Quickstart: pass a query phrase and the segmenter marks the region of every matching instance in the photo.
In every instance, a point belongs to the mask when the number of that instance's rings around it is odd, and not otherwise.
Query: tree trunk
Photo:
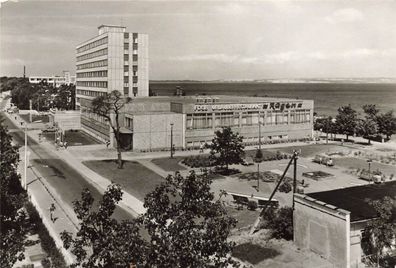
[[[372,139],[368,138],[368,145],[371,145],[371,140]]]
[[[346,135],[346,141],[350,140],[349,139],[349,135],[347,133]]]
[[[118,168],[121,169],[122,169],[123,165],[122,157],[121,154],[121,150],[119,146],[117,146],[117,158]]]
[[[328,133],[326,131],[326,145],[328,142]]]

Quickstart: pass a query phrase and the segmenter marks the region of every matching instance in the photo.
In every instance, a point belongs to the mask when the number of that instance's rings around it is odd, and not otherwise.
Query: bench
[[[235,202],[235,203],[240,204],[248,204],[249,200],[248,197],[247,197],[243,195],[235,194],[231,194]]]
[[[268,198],[260,197],[256,197],[258,196],[252,198],[259,200],[258,201],[258,206],[260,207],[264,207],[268,206],[276,208],[279,207],[279,201],[275,199],[272,199],[270,202]]]

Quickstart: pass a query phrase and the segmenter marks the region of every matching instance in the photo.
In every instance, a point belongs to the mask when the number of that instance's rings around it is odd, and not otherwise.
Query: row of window
[[[107,49],[106,47],[105,49],[103,49],[90,53],[80,56],[77,57],[77,62],[93,58],[105,55],[107,55],[108,50]]]
[[[107,81],[78,81],[77,84],[77,86],[86,87],[94,87],[103,88],[107,88]]]
[[[104,96],[105,94],[105,92],[94,91],[88,90],[81,90],[77,89],[77,94],[80,95],[89,96],[93,97]]]
[[[138,34],[137,33],[133,33],[133,43],[138,43]],[[124,33],[124,37],[125,39],[129,39],[129,33]]]
[[[136,76],[137,76],[138,65],[137,67],[137,65],[133,65],[132,67],[133,75]],[[124,65],[124,72],[129,72],[129,67],[128,65]]]
[[[108,61],[106,60],[99,60],[101,61],[97,61],[83,64],[77,65],[77,70],[92,68],[107,66],[108,65]]]
[[[137,54],[138,44],[137,43],[133,43],[132,46],[133,51],[136,51]],[[129,43],[124,43],[124,50],[129,50]]]
[[[138,91],[138,87],[134,86],[132,88],[132,92],[134,95],[135,96],[136,96]],[[129,93],[129,87],[127,86],[125,87],[124,88],[124,95],[128,95]]]
[[[108,124],[107,120],[106,118],[95,113],[91,112],[87,109],[83,109],[81,110],[82,114],[82,117],[87,119],[92,122],[92,119],[99,122],[103,124]]]
[[[137,54],[133,54],[132,56],[132,60],[135,62],[138,61],[138,55]],[[129,61],[129,54],[124,54],[124,61]]]
[[[215,127],[232,126],[236,127],[240,126],[244,126],[257,125],[259,121],[263,124],[268,125],[297,124],[308,123],[310,122],[310,110],[299,110],[295,111],[290,111],[290,122],[289,119],[289,113],[286,111],[268,111],[266,116],[257,112],[241,112],[243,113],[236,112],[216,113],[213,118],[212,113],[196,114],[187,114],[187,129],[202,129]]]
[[[108,43],[108,37],[103,37],[105,38],[100,39],[85,45],[77,49],[77,53],[81,53],[82,52],[96,47],[104,44]]]
[[[92,71],[94,72],[89,72],[77,73],[77,78],[81,78],[98,77],[107,77],[107,71]]]
[[[138,77],[136,76],[134,76],[132,77],[133,81],[131,82],[135,83],[138,83]],[[124,83],[129,83],[129,76],[124,76]]]

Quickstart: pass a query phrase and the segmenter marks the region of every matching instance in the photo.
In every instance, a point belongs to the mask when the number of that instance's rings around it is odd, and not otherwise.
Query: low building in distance
[[[76,69],[77,76],[76,81],[76,107],[80,110],[82,115],[81,120],[82,126],[85,131],[103,140],[109,140],[109,125],[104,119],[92,113],[90,109],[90,103],[96,97],[115,90],[119,90],[124,96],[133,98],[140,97],[145,97],[149,95],[148,60],[148,35],[134,32],[126,32],[126,27],[119,26],[102,25],[98,27],[98,35],[95,36],[80,44],[76,48]]]
[[[368,200],[377,200],[387,196],[391,197],[392,199],[396,199],[396,181],[379,184],[372,184],[339,189],[328,191],[306,194],[308,195],[295,194],[294,229],[294,241],[297,246],[301,248],[309,249],[327,259],[337,267],[361,267],[363,254],[361,242],[362,240],[362,232],[369,221],[378,216],[375,210],[369,205]]]
[[[38,84],[42,82],[45,82],[54,86],[55,87],[59,87],[62,85],[66,85],[75,84],[76,80],[76,76],[71,75],[69,71],[63,71],[63,76],[29,76],[29,82],[33,84]]]
[[[156,97],[138,98],[127,104],[121,120],[123,141],[123,147],[138,151],[170,149],[170,143],[172,138],[175,148],[184,149],[198,148],[205,143],[210,143],[216,130],[222,127],[229,126],[244,137],[244,144],[258,144],[259,138],[259,122],[261,122],[261,142],[266,143],[271,143],[312,138],[313,120],[313,100],[305,100],[280,98],[231,96],[219,95],[217,96],[204,96]]]

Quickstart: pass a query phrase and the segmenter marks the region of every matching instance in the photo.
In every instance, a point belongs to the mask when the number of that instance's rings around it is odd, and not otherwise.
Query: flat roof
[[[291,98],[271,97],[261,97],[245,96],[223,95],[205,95],[193,96],[162,96],[140,97],[134,98],[133,102],[139,103],[150,102],[170,102],[188,104],[207,104],[230,103],[247,103],[268,102],[280,102],[297,101],[302,102],[307,100]],[[216,102],[198,102],[197,99],[216,99]]]
[[[318,200],[351,212],[351,222],[371,219],[377,217],[376,211],[368,204],[369,200],[379,200],[386,196],[396,199],[396,181],[389,181],[379,184],[371,184],[360,186],[351,187],[327,191],[305,194],[308,196]],[[394,208],[396,214],[396,205]]]

